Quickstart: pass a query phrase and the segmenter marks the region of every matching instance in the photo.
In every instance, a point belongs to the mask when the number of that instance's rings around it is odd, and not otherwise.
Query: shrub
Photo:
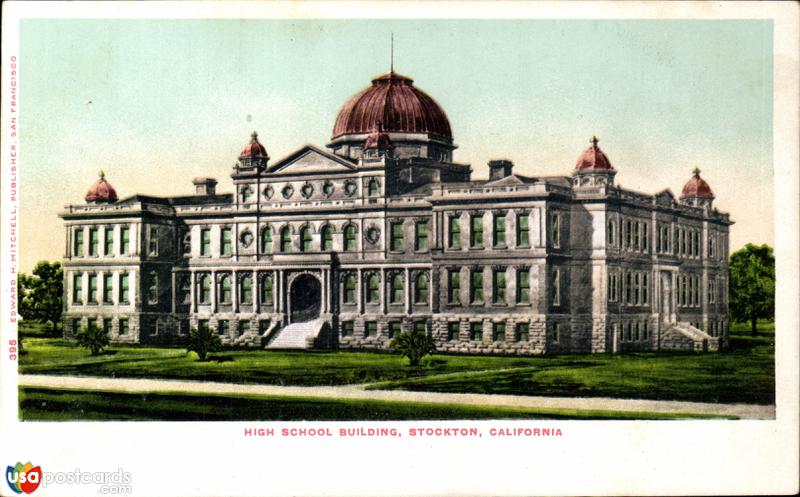
[[[209,352],[216,352],[221,346],[221,341],[218,335],[208,328],[199,329],[193,328],[190,331],[188,339],[187,352],[195,352],[201,361],[205,361]]]
[[[76,334],[77,343],[82,347],[90,350],[91,355],[98,355],[103,349],[109,345],[110,339],[107,331],[91,323],[89,326],[81,328]]]
[[[390,346],[394,349],[409,359],[411,368],[419,365],[421,359],[426,355],[431,354],[436,352],[436,346],[433,338],[422,331],[416,330],[414,331],[401,333],[391,340]]]

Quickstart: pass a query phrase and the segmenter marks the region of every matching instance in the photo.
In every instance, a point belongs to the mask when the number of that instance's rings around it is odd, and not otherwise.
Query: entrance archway
[[[292,284],[290,292],[290,319],[292,323],[311,321],[320,317],[321,297],[321,286],[319,281],[315,276],[304,274],[297,277]]]

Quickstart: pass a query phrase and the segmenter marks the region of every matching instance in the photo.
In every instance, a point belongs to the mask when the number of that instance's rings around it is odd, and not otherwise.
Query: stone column
[[[357,309],[359,314],[364,314],[364,287],[362,279],[363,278],[362,269],[358,267],[357,272]]]
[[[252,308],[254,314],[258,314],[259,310],[259,305],[258,307],[259,299],[259,286],[258,273],[254,268],[251,275],[252,279]]]
[[[405,310],[406,314],[411,314],[411,293],[410,272],[407,266],[404,270],[404,284]]]
[[[196,272],[191,270],[190,275],[190,292],[191,312],[196,314],[197,310],[196,286],[197,284]]]
[[[234,270],[232,273],[232,299],[231,301],[233,313],[239,313],[239,290],[240,282],[238,276],[238,272]]]
[[[380,273],[380,278],[381,290],[379,295],[381,306],[381,311],[384,316],[387,312],[387,299],[388,283],[386,279],[386,272],[384,268],[381,268]]]
[[[211,301],[212,313],[217,313],[217,286],[218,284],[216,276],[216,271],[212,270],[210,275],[211,281],[210,289],[211,293],[210,298],[211,296]]]
[[[321,299],[320,304],[320,313],[327,313],[327,295],[328,291],[326,281],[326,271],[324,268],[320,270],[320,288],[321,292],[320,295]]]

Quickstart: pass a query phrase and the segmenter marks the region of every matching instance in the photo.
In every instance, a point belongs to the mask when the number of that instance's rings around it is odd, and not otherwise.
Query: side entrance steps
[[[274,333],[265,348],[268,349],[310,349],[314,348],[315,343],[326,323],[325,319],[318,319],[310,321],[290,324]]]
[[[662,335],[661,342],[661,349],[668,350],[677,350],[703,352],[714,351],[719,350],[719,338],[711,336],[699,329],[694,327],[687,323],[665,324],[666,328]]]

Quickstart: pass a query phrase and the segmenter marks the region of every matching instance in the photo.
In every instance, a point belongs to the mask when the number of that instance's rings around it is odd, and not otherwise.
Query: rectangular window
[[[228,320],[220,320],[219,319],[217,328],[218,334],[224,336],[228,336],[230,331],[230,324]]]
[[[483,217],[480,215],[473,215],[470,219],[470,245],[475,248],[483,246]]]
[[[649,334],[648,323],[649,322],[645,321],[642,324],[642,340],[648,340],[649,338]]]
[[[97,296],[98,286],[97,275],[93,274],[89,274],[89,294],[88,299],[89,303],[96,304],[97,302]]]
[[[119,303],[129,303],[129,274],[121,274],[119,277],[120,288],[119,291]]]
[[[560,214],[554,213],[551,217],[551,232],[552,248],[559,248],[561,244],[560,235]]]
[[[609,302],[617,302],[617,296],[616,290],[618,274],[613,270],[609,270],[607,277],[607,283],[608,281],[607,290],[608,298]]]
[[[389,339],[393,338],[397,336],[401,333],[401,323],[398,321],[392,321],[388,323],[388,329]]]
[[[517,246],[530,246],[529,237],[529,214],[519,214],[517,218]]]
[[[639,272],[634,272],[633,299],[633,304],[638,306],[641,302],[641,291],[640,276]]]
[[[481,341],[483,333],[483,326],[482,322],[470,322],[470,341]]]
[[[528,269],[518,269],[516,273],[517,277],[517,303],[530,303],[530,277]]]
[[[560,270],[559,268],[553,268],[552,279],[552,306],[560,306],[561,297]]]
[[[391,279],[391,297],[390,302],[395,304],[404,302],[404,296],[405,292],[404,281],[405,281],[403,276],[399,274],[394,274]]]
[[[354,326],[354,322],[352,321],[343,321],[341,324],[341,336],[344,337],[348,337],[353,335]]]
[[[73,304],[83,304],[83,291],[82,287],[83,275],[82,273],[77,273],[73,275]]]
[[[250,330],[250,321],[248,320],[239,320],[238,323],[238,335],[240,336],[244,334]]]
[[[483,269],[474,269],[471,271],[470,302],[473,303],[483,303]]]
[[[427,331],[426,326],[426,322],[424,321],[415,321],[413,325],[414,331],[416,333],[426,333]]]
[[[93,318],[88,318],[87,321],[87,330],[90,329],[96,328],[97,324],[97,320]]]
[[[114,236],[113,227],[106,227],[104,231],[104,256],[112,256],[113,252]]]
[[[355,303],[356,297],[356,277],[353,273],[349,273],[345,275],[344,282],[344,303],[351,304]]]
[[[517,323],[516,328],[516,340],[521,342],[524,341],[529,341],[529,323]]]
[[[232,255],[232,228],[223,228],[221,231],[221,256],[228,256]]]
[[[505,341],[505,337],[506,327],[505,323],[493,323],[493,341],[500,342]]]
[[[418,221],[415,226],[415,251],[428,251],[428,225],[427,221]]]
[[[209,320],[203,319],[199,320],[198,321],[198,331],[202,333],[207,333],[209,330]]]
[[[203,228],[205,229],[201,229],[201,253],[200,251],[201,256],[211,256],[211,230],[207,228]]]
[[[640,339],[640,326],[638,320],[634,325],[634,331],[633,340],[635,341],[639,341]]]
[[[372,337],[376,337],[377,335],[377,322],[375,321],[366,321],[365,324],[365,337],[369,338]]]
[[[77,257],[83,257],[84,229],[79,227],[75,230],[74,235],[74,246],[73,255]]]
[[[551,326],[551,341],[557,344],[560,340],[560,323],[556,322],[554,322]]]
[[[632,242],[632,225],[630,220],[626,220],[623,222],[624,236],[624,249],[630,249]]]
[[[460,323],[457,321],[448,322],[448,332],[447,337],[448,341],[456,341],[459,339],[460,329]]]
[[[103,297],[103,303],[108,304],[113,303],[113,274],[103,274],[103,289],[102,293]]]
[[[493,299],[494,303],[506,303],[506,269],[497,269],[494,271],[493,286]]]
[[[98,232],[97,228],[90,228],[89,233],[89,256],[98,256]]]
[[[645,253],[649,252],[649,223],[645,222],[644,221],[643,225],[642,234],[642,249]]]
[[[404,228],[402,222],[392,222],[391,225],[391,235],[390,250],[395,251],[404,251]]]
[[[460,269],[448,269],[449,277],[448,276],[449,285],[448,292],[449,298],[448,302],[452,304],[460,304],[460,282],[461,278]]]
[[[121,335],[127,335],[129,331],[129,322],[127,318],[120,318],[119,321],[119,330],[118,334]]]
[[[121,243],[120,254],[124,255],[128,254],[130,250],[130,228],[127,226],[123,226],[120,231],[121,239]]]
[[[633,236],[633,248],[637,251],[641,250],[640,226],[642,224],[637,221],[633,223],[633,227],[634,231]]]
[[[261,303],[269,305],[273,303],[273,274],[268,274],[262,279],[261,294]]]
[[[149,244],[148,248],[148,252],[150,256],[158,256],[158,247],[159,231],[158,227],[150,226],[148,242]]]
[[[495,214],[494,217],[493,244],[496,247],[504,247],[506,244],[506,219],[505,215]]]
[[[709,303],[716,303],[716,283],[714,280],[710,280],[708,284],[708,297]]]
[[[451,248],[460,248],[460,238],[461,234],[460,229],[460,217],[456,216],[450,216],[449,219],[449,224],[448,247]]]

